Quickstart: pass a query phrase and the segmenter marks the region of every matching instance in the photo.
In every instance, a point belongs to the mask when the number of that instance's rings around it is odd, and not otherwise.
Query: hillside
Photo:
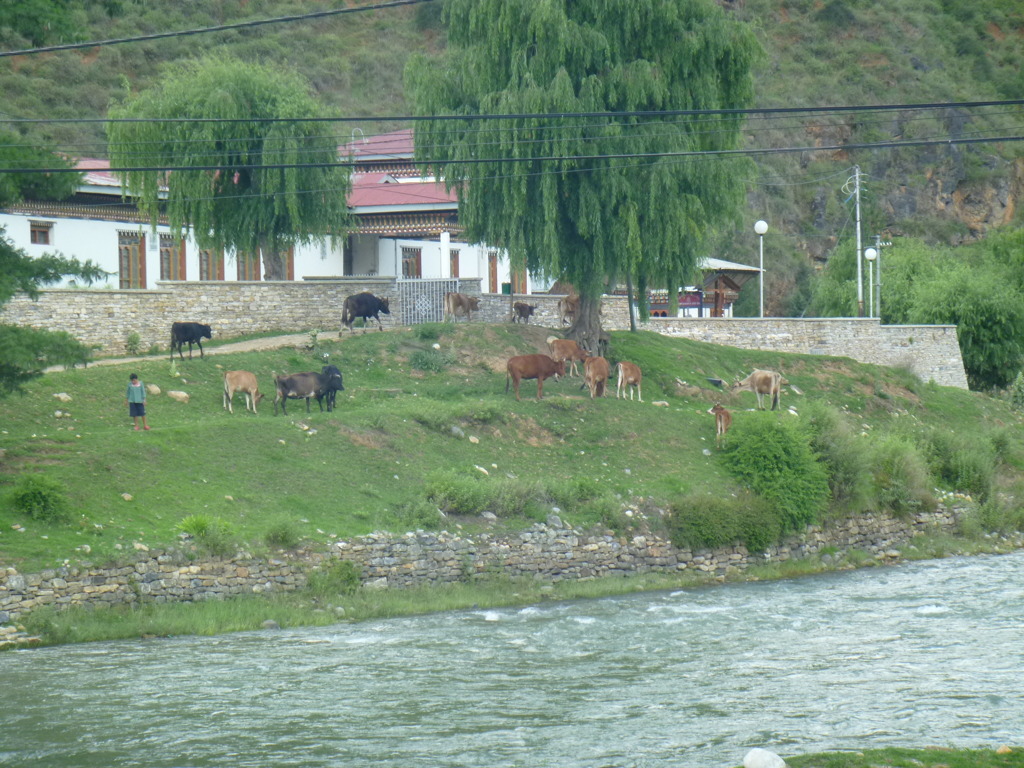
[[[102,123],[48,122],[57,118],[100,118],[120,91],[144,89],[167,63],[210,51],[294,66],[307,77],[320,100],[339,116],[367,116],[368,120],[336,126],[338,142],[399,127],[399,123],[372,118],[408,114],[401,74],[411,52],[442,50],[445,38],[438,2],[212,33],[0,59],[0,87],[5,95],[4,116],[43,120],[16,124],[20,131],[50,140],[74,156],[105,156]],[[722,2],[729,11],[755,28],[766,53],[756,69],[756,107],[807,107],[1007,100],[1024,98],[1024,6],[1012,0],[989,0],[971,5],[947,0],[866,3],[849,0],[779,3],[766,0]],[[1017,222],[1024,179],[1021,143],[984,143],[921,148],[788,153],[759,156],[749,186],[749,219],[718,235],[712,255],[752,264],[757,249],[752,224],[759,217],[771,222],[768,315],[798,315],[806,306],[810,274],[837,248],[852,248],[852,205],[843,186],[857,163],[864,173],[863,236],[909,237],[954,244],[982,237],[990,228]],[[752,147],[814,147],[894,140],[1020,134],[1021,107],[928,112],[908,111],[750,119],[746,143]],[[89,4],[77,36],[86,40],[110,39],[314,12],[334,4],[231,0],[198,4],[156,0],[145,3]],[[17,50],[30,46],[28,38],[0,28],[0,49]]]
[[[926,446],[934,483],[949,490],[976,481],[977,473],[951,474],[943,469],[945,459],[981,463],[992,471],[982,492],[1014,485],[1024,464],[1018,433],[1020,421],[1004,401],[960,390],[921,384],[908,373],[838,358],[753,352],[640,333],[613,333],[613,359],[635,360],[645,371],[643,404],[613,397],[593,402],[575,379],[546,383],[544,400],[536,401],[532,382],[525,383],[520,403],[504,391],[504,364],[510,355],[541,350],[549,329],[506,325],[430,324],[411,329],[316,340],[301,347],[211,355],[170,365],[166,357],[48,374],[8,401],[0,445],[0,564],[29,570],[72,560],[120,559],[136,545],[165,548],[183,532],[212,526],[222,533],[225,545],[241,544],[256,551],[372,532],[459,526],[470,532],[488,524],[484,511],[513,528],[545,519],[554,506],[567,521],[582,527],[601,525],[625,532],[639,525],[664,526],[664,512],[694,495],[730,496],[741,489],[715,448],[714,419],[705,412],[718,399],[735,411],[734,432],[755,417],[752,393],[722,393],[708,378],[731,378],[754,367],[778,369],[802,394],[786,391],[782,403],[802,416],[783,412],[771,418],[799,423],[826,404],[842,426],[829,433],[871,446],[880,467],[893,446],[908,454]],[[250,369],[269,388],[272,372],[318,370],[325,354],[343,370],[346,388],[332,414],[289,401],[287,415],[276,415],[270,398],[252,415],[237,400],[233,416],[221,407],[223,370]],[[29,470],[62,484],[69,504],[64,522],[37,521],[17,509],[11,491]],[[149,400],[151,432],[133,432],[122,400],[130,371],[163,390]],[[188,392],[187,405],[169,399],[168,390]]]

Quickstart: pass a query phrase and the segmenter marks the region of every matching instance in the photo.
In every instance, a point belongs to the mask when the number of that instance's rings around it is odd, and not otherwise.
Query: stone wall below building
[[[289,592],[306,586],[309,572],[336,557],[353,562],[359,569],[366,588],[398,588],[449,583],[490,577],[531,578],[551,582],[653,572],[668,573],[694,571],[725,576],[758,563],[812,557],[831,547],[837,551],[862,550],[880,559],[899,557],[898,548],[920,532],[953,530],[963,509],[940,507],[938,511],[905,518],[878,515],[854,517],[825,526],[813,526],[762,553],[751,553],[739,545],[712,550],[679,549],[656,535],[621,536],[584,532],[563,525],[556,515],[526,531],[505,535],[485,533],[470,536],[441,532],[379,533],[335,543],[329,551],[260,560],[243,553],[228,559],[199,560],[184,552],[144,553],[133,563],[110,568],[81,563],[24,575],[11,568],[0,574],[0,627],[12,624],[34,610],[48,606],[60,609],[74,606],[125,605],[142,602],[191,602],[257,593]]]

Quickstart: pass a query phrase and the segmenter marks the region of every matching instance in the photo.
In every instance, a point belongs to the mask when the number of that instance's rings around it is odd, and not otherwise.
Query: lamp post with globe
[[[873,265],[878,254],[875,248],[870,247],[864,250],[864,257],[868,262],[868,317],[872,319],[875,315],[874,296]]]
[[[759,278],[760,300],[759,304],[760,310],[759,317],[764,318],[764,280],[763,257],[763,235],[767,232],[768,226],[766,222],[762,220],[758,220],[754,226],[755,233],[759,236]]]

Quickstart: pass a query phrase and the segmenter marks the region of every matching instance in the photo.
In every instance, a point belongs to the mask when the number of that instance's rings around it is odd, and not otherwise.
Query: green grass
[[[788,765],[794,768],[1010,768],[1024,765],[1024,749],[1016,748],[1008,754],[999,754],[994,750],[971,750],[930,747],[921,749],[901,748],[892,748],[833,753],[824,753],[785,758]]]
[[[525,395],[520,403],[504,392],[504,361],[511,355],[541,349],[548,329],[476,324],[470,327],[440,324],[421,329],[320,339],[319,346],[344,373],[346,387],[333,414],[290,400],[287,415],[273,416],[272,391],[254,416],[237,401],[233,416],[222,408],[221,378],[225,369],[250,369],[269,391],[272,373],[318,370],[321,360],[303,348],[211,356],[170,363],[164,359],[57,372],[30,384],[25,395],[6,398],[0,436],[0,565],[29,571],[77,560],[100,562],[126,559],[137,541],[155,549],[178,543],[180,521],[194,514],[225,521],[238,543],[261,555],[271,551],[282,530],[312,546],[381,529],[401,531],[430,524],[471,531],[483,523],[475,514],[435,520],[424,490],[439,477],[477,485],[489,505],[504,504],[503,522],[514,528],[543,518],[556,504],[567,522],[584,527],[609,522],[609,509],[626,504],[665,508],[681,495],[738,491],[714,447],[714,420],[705,412],[713,400],[724,401],[742,422],[755,399],[750,392],[729,396],[706,379],[727,378],[754,367],[780,369],[805,395],[784,394],[784,407],[824,401],[843,411],[870,439],[893,430],[951,430],[965,446],[998,430],[1004,454],[1019,455],[1019,418],[1004,401],[969,392],[917,384],[903,372],[837,358],[753,352],[642,333],[614,333],[610,360],[630,359],[643,367],[645,403],[590,399],[575,378],[547,383],[543,401]],[[67,522],[36,521],[14,507],[12,492],[20,475],[39,472],[67,487]],[[164,392],[149,399],[150,432],[133,432],[122,400],[130,371]],[[413,367],[435,341],[442,346],[437,365]],[[1003,463],[1001,483],[1013,482],[1018,469]],[[188,392],[187,405],[170,400],[168,389]],[[520,505],[508,496],[529,493],[535,502]],[[73,397],[67,404],[52,397],[62,391]]]

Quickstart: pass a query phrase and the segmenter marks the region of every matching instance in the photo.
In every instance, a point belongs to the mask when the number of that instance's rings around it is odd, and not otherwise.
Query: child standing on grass
[[[125,402],[129,407],[129,415],[134,419],[134,430],[139,431],[139,420],[141,417],[142,425],[144,430],[151,430],[146,421],[146,412],[145,408],[146,398],[146,391],[145,387],[136,374],[132,373],[130,376],[130,381],[127,389]]]

